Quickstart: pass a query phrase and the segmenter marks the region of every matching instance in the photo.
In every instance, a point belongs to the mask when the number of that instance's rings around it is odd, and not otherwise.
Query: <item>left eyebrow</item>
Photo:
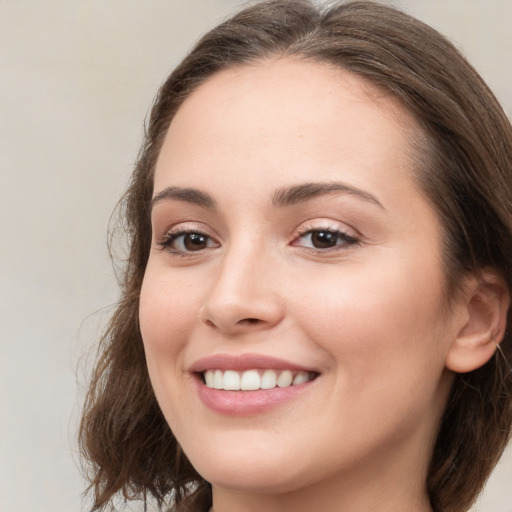
[[[216,203],[212,196],[195,188],[184,188],[172,186],[164,189],[158,193],[152,198],[151,207],[153,208],[155,204],[164,200],[175,200],[197,205],[209,209],[214,210],[216,207]]]
[[[372,203],[385,210],[384,206],[375,196],[370,193],[347,184],[337,182],[335,183],[307,183],[279,189],[273,195],[272,202],[275,206],[282,207],[290,206],[301,202],[310,200],[317,197],[335,193],[342,193],[356,196],[368,202]]]

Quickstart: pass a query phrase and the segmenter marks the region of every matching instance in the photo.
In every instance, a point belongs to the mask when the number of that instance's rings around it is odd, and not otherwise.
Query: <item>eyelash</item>
[[[188,229],[181,229],[175,232],[171,231],[165,234],[163,240],[158,245],[163,249],[170,251],[172,254],[180,256],[190,256],[197,252],[198,253],[203,251],[203,250],[212,248],[211,242],[216,246],[219,244],[213,240],[210,236],[200,230]],[[180,249],[175,247],[175,243],[181,238],[188,236],[192,237],[195,236],[206,239],[207,247],[195,251],[194,250]],[[184,238],[183,243],[186,243]]]
[[[218,247],[219,245],[211,236],[199,230],[189,229],[181,229],[174,232],[171,231],[165,234],[163,240],[158,244],[162,249],[167,250],[174,255],[185,257],[189,257],[194,255],[194,253],[200,253],[205,250]],[[300,230],[290,245],[297,247],[301,247],[298,241],[302,240],[307,237],[312,237],[314,234],[321,235],[328,244],[334,239],[334,245],[327,247],[308,247],[302,246],[304,250],[317,253],[324,253],[354,246],[360,243],[358,239],[337,228],[327,227],[329,228],[320,228]],[[177,248],[175,245],[178,240],[183,237],[182,244],[186,244],[185,237],[192,237],[196,236],[203,240],[207,246],[196,250],[192,250],[185,248]],[[193,241],[193,238],[188,240]]]
[[[303,239],[308,236],[311,237],[315,234],[320,235],[320,234],[327,235],[326,240],[334,238],[335,245],[328,247],[321,248],[317,247],[302,247],[305,249],[314,252],[319,252],[323,253],[338,250],[359,244],[361,242],[355,237],[338,228],[327,227],[325,228],[319,228],[299,230],[298,235],[291,244],[297,246],[296,241]]]

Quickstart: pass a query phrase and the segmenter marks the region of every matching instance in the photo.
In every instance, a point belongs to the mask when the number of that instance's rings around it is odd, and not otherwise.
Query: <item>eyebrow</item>
[[[336,193],[342,193],[356,196],[366,201],[374,204],[385,210],[381,202],[373,195],[363,190],[343,183],[336,182],[334,183],[308,183],[280,189],[274,193],[272,201],[274,205],[281,207],[289,206],[321,196]]]
[[[164,200],[175,200],[189,203],[213,210],[216,208],[216,203],[212,196],[195,188],[183,188],[174,186],[170,186],[161,191],[152,198],[151,207],[152,207],[157,203]]]
[[[339,193],[354,195],[366,201],[374,204],[385,210],[384,206],[374,195],[355,187],[342,183],[307,183],[279,189],[273,194],[272,201],[273,206],[284,207],[293,205],[319,197],[330,194]],[[175,186],[171,186],[162,190],[152,198],[151,208],[157,203],[164,200],[174,200],[181,201],[196,205],[212,210],[216,210],[216,202],[214,198],[207,193],[194,188],[184,188]]]

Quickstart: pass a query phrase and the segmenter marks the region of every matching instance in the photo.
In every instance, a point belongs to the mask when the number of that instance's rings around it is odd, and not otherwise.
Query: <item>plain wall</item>
[[[108,219],[126,184],[140,144],[144,117],[160,82],[199,36],[242,2],[226,0],[0,0],[0,333],[0,512],[41,512],[80,511],[84,484],[77,465],[75,436],[84,382],[82,371],[118,293],[106,246]],[[508,114],[512,114],[512,0],[396,0],[397,4],[439,29],[456,42],[497,93]],[[482,512],[512,512],[512,453],[508,454],[488,485],[488,489],[475,510]]]

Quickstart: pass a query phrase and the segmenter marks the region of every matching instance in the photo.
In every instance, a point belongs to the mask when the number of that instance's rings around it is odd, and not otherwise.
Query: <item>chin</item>
[[[263,494],[275,494],[292,492],[301,486],[296,474],[289,471],[290,468],[276,467],[267,461],[257,462],[253,464],[253,460],[246,460],[241,464],[231,464],[203,467],[204,471],[199,471],[202,477],[215,487],[224,488],[245,492],[251,492]]]
[[[242,448],[237,444],[223,444],[216,445],[222,447],[218,450],[212,449],[195,450],[187,456],[196,470],[203,478],[214,486],[239,490],[240,491],[264,493],[274,493],[289,492],[304,484],[300,475],[304,473],[297,464],[296,458],[292,459],[276,449],[271,455],[268,445],[265,449],[261,450],[254,446],[249,449],[247,443]],[[231,445],[231,449],[224,448]],[[206,458],[204,453],[209,453]]]

